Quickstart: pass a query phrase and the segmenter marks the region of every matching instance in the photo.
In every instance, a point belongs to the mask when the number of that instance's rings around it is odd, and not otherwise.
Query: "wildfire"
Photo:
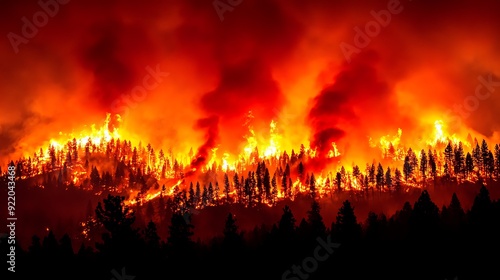
[[[84,130],[76,135],[72,133],[67,134],[59,133],[60,137],[60,140],[52,139],[50,141],[50,145],[57,149],[61,149],[65,146],[67,142],[76,139],[76,143],[79,145],[84,145],[89,142],[98,146],[102,143],[106,143],[113,139],[119,139],[120,135],[117,127],[111,124],[111,114],[107,112],[106,118],[103,125],[98,128],[97,129],[95,124],[90,125],[91,131]],[[121,117],[117,113],[116,116],[117,123],[121,123]]]
[[[328,154],[328,158],[332,158],[340,156],[341,154],[338,150],[337,146],[335,142],[332,142],[332,148],[333,149],[329,150]]]
[[[253,154],[257,151],[263,151],[262,155],[258,154],[260,159],[279,157],[283,151],[281,149],[282,139],[282,135],[278,131],[277,121],[272,120],[269,126],[269,135],[267,140],[265,136],[260,134],[257,136],[252,126],[250,124],[248,127],[249,135],[245,137],[247,141],[246,145],[243,149],[245,159],[251,159]]]
[[[236,167],[234,163],[230,163],[230,154],[228,153],[224,153],[222,159],[222,170],[227,172],[228,171],[232,171],[236,170]]]
[[[431,133],[428,133],[432,136],[428,138],[424,137],[419,145],[409,145],[416,149],[423,149],[440,147],[445,146],[450,142],[454,145],[461,143],[465,146],[471,147],[471,143],[469,141],[465,141],[455,134],[450,134],[447,130],[447,125],[440,119],[434,121]],[[373,139],[369,137],[369,146],[376,148],[380,148],[383,158],[387,158],[400,161],[404,159],[407,150],[406,146],[402,144],[402,129],[398,127],[398,131],[396,135],[385,135],[381,137],[378,142],[373,141]]]
[[[67,181],[75,185],[79,184],[86,190],[94,190],[97,195],[110,191],[124,192],[127,194],[126,205],[142,204],[162,196],[173,197],[186,190],[186,179],[193,181],[194,177],[186,177],[185,172],[193,156],[193,152],[176,158],[170,150],[166,154],[160,148],[158,153],[149,145],[133,147],[128,145],[117,147],[117,142],[121,136],[117,126],[111,125],[111,115],[107,114],[103,125],[99,128],[92,124],[91,131],[80,133],[78,139],[72,134],[61,134],[61,139],[66,139],[69,143],[63,146],[64,140],[52,141],[48,152],[42,161],[31,163],[34,168],[39,164],[46,166],[46,170],[57,171],[61,175],[69,161]],[[246,145],[239,154],[224,153],[220,154],[221,147],[212,147],[210,156],[200,171],[204,175],[202,181],[212,186],[210,192],[217,193],[218,199],[225,198],[229,192],[229,200],[233,200],[243,192],[234,190],[236,182],[231,181],[229,191],[223,190],[222,184],[228,184],[227,180],[221,181],[222,176],[226,175],[232,179],[237,176],[241,188],[255,188],[258,180],[262,184],[264,177],[262,170],[256,176],[253,168],[258,164],[265,164],[269,175],[266,180],[273,178],[273,199],[265,198],[262,202],[268,205],[273,205],[276,199],[293,199],[298,194],[309,193],[313,185],[318,197],[325,197],[338,190],[361,191],[375,187],[374,181],[368,181],[366,174],[364,176],[354,162],[351,170],[336,166],[336,170],[310,170],[302,174],[298,174],[298,163],[317,157],[315,149],[301,145],[299,154],[283,150],[283,138],[278,129],[278,122],[271,121],[268,133],[256,133],[250,125]],[[118,186],[113,186],[101,170],[99,183],[92,182],[92,186],[84,182],[93,181],[90,166],[83,166],[83,159],[88,160],[88,155],[95,152],[107,155],[110,160],[112,155],[121,162],[126,164],[131,177],[123,176]],[[402,131],[400,127],[395,135],[384,135],[376,142],[370,138],[368,144],[381,150],[384,158],[400,161],[408,154],[402,143]],[[447,133],[445,124],[438,119],[434,124],[432,138],[422,142],[429,147],[452,141],[456,145],[460,140],[456,135]],[[332,142],[327,158],[339,157],[341,155],[336,142]],[[294,169],[294,174],[282,175],[287,164]],[[395,176],[395,169],[389,166],[393,170],[383,169],[384,176]],[[420,186],[409,178],[405,186],[418,187]],[[39,170],[30,175],[43,173],[39,168],[34,170]],[[203,184],[202,189],[210,189]],[[215,205],[213,201],[205,205]]]
[[[179,187],[183,184],[184,180],[178,180],[174,185],[173,184],[165,194],[163,189],[157,190],[151,190],[146,193],[137,192],[135,193],[132,192],[129,199],[125,201],[125,205],[136,205],[138,202],[142,204],[152,200],[159,197],[161,195],[168,196],[172,197],[179,189]]]
[[[271,157],[275,157],[280,154],[281,150],[280,152],[281,135],[277,133],[277,124],[273,119],[270,124],[270,136],[268,148],[267,146],[263,155],[267,158]]]
[[[383,157],[392,159],[397,160],[402,160],[404,153],[404,147],[401,146],[402,129],[398,128],[396,135],[385,135],[381,137],[377,143],[372,140],[372,138],[369,138],[369,145],[372,147],[377,147],[381,149]]]
[[[469,141],[464,141],[459,138],[456,134],[452,134],[450,135],[446,130],[446,126],[442,120],[436,120],[434,123],[434,135],[433,139],[427,141],[426,143],[431,146],[441,145],[445,145],[449,142],[451,141],[454,145],[458,145],[460,141],[464,145],[470,147],[470,143],[467,142]]]

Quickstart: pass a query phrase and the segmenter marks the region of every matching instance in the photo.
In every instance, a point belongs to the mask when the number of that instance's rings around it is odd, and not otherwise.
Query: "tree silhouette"
[[[310,230],[311,237],[315,238],[320,237],[324,238],[326,235],[326,227],[323,221],[323,219],[320,213],[320,208],[321,210],[319,203],[315,200],[314,199],[311,205],[311,209],[307,212],[307,222],[309,226]]]
[[[140,245],[139,233],[137,229],[131,228],[135,220],[135,213],[127,206],[125,206],[124,201],[125,197],[121,196],[113,196],[108,193],[108,197],[103,200],[103,203],[99,202],[95,211],[97,221],[104,226],[103,227],[107,231],[102,234],[103,243],[96,243],[96,248],[105,256],[112,258],[116,263],[132,261],[138,252]]]
[[[474,229],[478,232],[486,232],[490,222],[492,218],[492,210],[493,205],[489,195],[489,192],[486,187],[482,185],[479,192],[476,196],[473,204],[468,214],[471,223]]]
[[[366,239],[369,242],[378,242],[382,240],[382,238],[387,238],[386,234],[387,220],[385,216],[386,215],[381,214],[380,217],[375,213],[371,211],[370,211],[368,215],[368,217],[365,223],[366,225],[366,229],[365,233]]]
[[[381,192],[384,185],[385,184],[384,179],[385,179],[384,170],[380,162],[377,167],[376,180],[376,185],[377,189]]]
[[[456,193],[453,193],[451,201],[448,207],[443,207],[442,213],[441,214],[443,222],[449,229],[454,230],[458,230],[460,226],[462,226],[465,221],[465,213],[457,196]]]
[[[316,180],[313,173],[312,173],[309,180],[308,185],[309,183],[309,194],[312,199],[315,199],[316,197]]]
[[[233,214],[229,213],[226,219],[224,228],[223,233],[224,237],[223,242],[223,246],[225,250],[229,250],[236,251],[234,250],[242,247],[243,243],[243,233],[239,232],[238,227],[236,224],[236,220],[234,219]]]
[[[417,201],[415,202],[410,220],[410,226],[412,231],[418,238],[427,237],[431,238],[436,232],[438,228],[440,217],[439,208],[433,203],[426,189],[421,194]]]
[[[176,211],[172,216],[171,221],[171,225],[167,228],[169,228],[169,235],[167,239],[167,245],[173,254],[178,254],[181,256],[187,256],[192,248],[194,244],[191,239],[193,232],[194,226],[188,223],[182,214]]]
[[[295,234],[295,226],[296,220],[293,215],[288,205],[286,205],[283,209],[283,213],[279,222],[278,227],[278,232],[281,237],[285,240],[289,241],[292,240]]]
[[[358,224],[357,219],[354,213],[354,209],[349,201],[345,200],[343,204],[339,210],[337,215],[336,220],[334,227],[334,236],[341,242],[353,242],[359,239],[361,235],[361,226]]]
[[[155,251],[160,248],[160,238],[157,232],[157,228],[155,223],[151,220],[150,221],[144,231],[144,237],[146,245],[150,248],[150,251]]]

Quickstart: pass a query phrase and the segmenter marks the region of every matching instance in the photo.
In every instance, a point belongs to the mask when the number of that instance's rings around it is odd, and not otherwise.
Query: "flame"
[[[277,124],[273,119],[270,124],[270,136],[269,143],[268,147],[265,148],[264,156],[267,158],[271,157],[275,157],[280,154],[281,150],[280,152],[281,135],[277,133]]]
[[[222,163],[222,170],[226,172],[231,171],[235,171],[236,169],[235,163],[229,163],[230,161],[230,155],[229,153],[225,153],[223,154]]]
[[[372,138],[369,138],[369,145],[372,147],[379,147],[382,152],[383,158],[389,158],[395,160],[402,160],[404,157],[404,147],[401,146],[402,129],[398,128],[396,135],[385,135],[381,137],[377,143],[372,140]]]
[[[335,142],[332,142],[332,148],[333,149],[329,150],[328,154],[328,158],[339,157],[341,154],[338,150],[337,146]]]
[[[272,120],[269,125],[269,137],[267,140],[265,136],[261,135],[257,136],[252,126],[248,124],[248,129],[249,135],[245,137],[247,142],[246,146],[242,149],[244,153],[243,158],[251,161],[254,152],[259,151],[263,151],[263,153],[259,155],[259,159],[271,158],[275,157],[280,156],[282,152],[281,147],[283,137],[278,131],[277,121]]]
[[[445,123],[441,120],[436,120],[434,123],[434,133],[433,131],[434,136],[433,139],[427,141],[426,143],[431,146],[441,145],[445,145],[449,142],[451,141],[454,145],[458,145],[461,141],[463,145],[470,147],[470,143],[467,142],[469,141],[464,141],[461,139],[455,134],[451,134],[451,135],[447,132]]]
[[[278,123],[273,120],[269,126],[269,133],[257,134],[249,124],[249,135],[247,141],[240,154],[232,154],[228,152],[218,153],[221,148],[217,147],[212,148],[210,158],[200,172],[210,172],[210,179],[213,183],[219,178],[221,172],[228,174],[245,174],[244,170],[253,166],[255,160],[264,161],[269,170],[277,168],[283,158],[283,138],[278,129]],[[126,182],[114,189],[119,192],[125,191],[128,195],[125,204],[130,206],[145,203],[161,196],[173,197],[181,191],[181,187],[185,188],[185,178],[181,175],[183,171],[183,166],[187,166],[192,158],[192,154],[175,157],[171,151],[160,156],[156,153],[146,152],[143,147],[141,152],[138,156],[137,163],[147,167],[143,171],[157,180],[159,184],[169,186],[165,189],[151,188],[147,190],[138,190]],[[363,176],[353,176],[354,164],[350,170],[337,167],[333,170],[314,170],[318,174],[308,173],[315,175],[315,184],[318,197],[328,196],[337,191],[336,176],[332,176],[332,171],[342,173],[341,188],[347,191],[362,191],[368,188],[374,187],[371,182],[368,187],[364,185]],[[81,144],[91,143],[95,146],[102,146],[109,143],[115,139],[120,139],[121,135],[117,127],[110,126],[111,118],[108,113],[103,125],[99,128],[92,124],[90,132],[82,131],[75,140],[78,145],[78,152],[81,158],[83,153]],[[374,141],[369,137],[369,146],[382,150],[383,158],[390,158],[394,160],[402,160],[406,154],[403,143],[401,127],[395,135],[385,135]],[[310,193],[310,181],[308,182],[298,176],[287,178],[287,185],[291,195],[285,194],[282,188],[281,177],[276,184],[276,199],[288,198],[294,200],[296,195],[302,193]],[[422,141],[423,145],[434,146],[451,141],[456,144],[461,141],[457,135],[448,133],[444,121],[436,120],[432,129],[431,137]],[[71,166],[70,181],[75,185],[89,178],[86,170],[82,167],[81,162]],[[71,149],[69,144],[64,145],[64,140],[57,140],[52,139],[50,143],[54,149],[64,154]],[[316,150],[302,145],[300,149],[306,159],[316,158]],[[332,142],[327,158],[333,158],[341,156],[336,142]],[[420,187],[419,183],[412,181],[407,181],[405,187]],[[65,139],[71,142],[74,134],[61,134],[61,139]],[[232,182],[231,182],[230,198],[238,196]],[[275,200],[266,198],[263,202],[269,206],[275,205]],[[49,162],[49,156],[45,155],[44,160],[36,164],[44,164]],[[165,172],[161,171],[168,161],[169,167]],[[225,193],[221,191],[219,198],[227,197]],[[256,151],[265,151],[255,158]],[[102,190],[97,189],[96,195],[102,194]],[[130,157],[130,150],[129,154],[121,155],[126,158]],[[152,147],[148,146],[148,151],[153,151]],[[100,152],[106,152],[102,148]],[[390,166],[393,173],[394,169]]]
[[[59,140],[53,139],[50,140],[50,145],[57,149],[63,149],[67,142],[76,139],[76,143],[79,145],[84,145],[89,142],[98,146],[102,143],[106,143],[114,139],[119,139],[120,135],[117,127],[110,128],[111,114],[107,112],[105,122],[101,127],[97,128],[95,124],[91,124],[91,132],[84,130],[77,135],[72,133],[66,134],[59,132],[60,138]],[[121,119],[120,115],[116,114],[117,121],[121,123]]]

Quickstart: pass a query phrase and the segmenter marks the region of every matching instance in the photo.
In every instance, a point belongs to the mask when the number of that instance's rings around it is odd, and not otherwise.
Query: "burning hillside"
[[[2,60],[8,65],[0,89],[3,93],[2,111],[7,112],[0,120],[3,164],[32,152],[47,141],[91,123],[100,123],[106,113],[122,115],[121,131],[127,139],[150,143],[155,147],[170,147],[178,154],[188,154],[192,147],[195,158],[189,163],[194,170],[210,164],[215,148],[218,157],[236,163],[243,150],[248,156],[256,146],[261,154],[273,155],[299,148],[303,144],[321,158],[341,157],[345,164],[369,162],[380,154],[372,152],[369,142],[379,146],[379,137],[398,136],[398,129],[402,129],[401,145],[419,150],[432,140],[436,121],[442,123],[443,137],[455,137],[466,142],[469,132],[473,138],[498,143],[496,111],[498,104],[495,90],[498,86],[499,72],[496,32],[499,26],[494,0],[472,6],[461,2],[397,1],[368,5],[315,1],[304,3],[285,1],[245,1],[221,17],[210,1],[155,1],[150,5],[127,1],[120,5],[73,1],[57,5],[57,13],[27,42],[4,40],[1,49]],[[3,33],[21,36],[30,30],[24,26],[43,7],[34,2],[18,5],[8,1],[3,4]],[[357,51],[346,56],[345,45],[353,46]],[[424,24],[421,20],[422,10],[427,16]],[[319,169],[329,162],[317,162]],[[59,34],[73,34],[63,39]],[[17,55],[11,49],[16,45]]]

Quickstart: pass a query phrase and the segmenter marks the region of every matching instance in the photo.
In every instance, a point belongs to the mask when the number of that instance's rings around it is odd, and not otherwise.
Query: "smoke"
[[[221,24],[213,11],[207,15],[192,7],[188,8],[192,17],[205,20],[194,23],[190,22],[179,30],[186,46],[191,44],[193,33],[205,39],[203,43],[204,48],[195,50],[195,56],[203,61],[208,61],[215,58],[214,66],[210,69],[218,74],[217,81],[214,89],[203,94],[199,103],[202,110],[206,115],[215,116],[220,119],[220,123],[211,124],[208,129],[208,139],[199,149],[194,163],[198,166],[206,161],[207,149],[213,148],[216,143],[213,139],[220,136],[212,134],[220,131],[211,125],[224,126],[226,134],[220,138],[232,140],[223,142],[225,149],[236,151],[242,136],[247,132],[241,121],[250,111],[257,121],[253,125],[262,127],[270,123],[275,114],[272,110],[280,110],[285,100],[285,96],[273,74],[273,67],[279,66],[282,61],[288,58],[290,50],[294,49],[301,35],[300,29],[294,19],[288,15],[276,1],[248,1],[237,7],[246,11],[233,15],[227,16],[227,23]],[[233,137],[228,136],[229,131]],[[234,135],[241,137],[235,139]]]
[[[218,138],[218,122],[219,118],[217,116],[214,116],[202,119],[199,119],[196,127],[199,129],[206,129],[207,131],[206,138],[206,142],[200,147],[195,159],[192,160],[191,165],[192,170],[194,171],[199,168],[202,164],[206,162],[206,161],[209,156],[209,150],[215,146],[217,142]]]
[[[252,111],[254,131],[266,129],[277,112],[291,112],[295,118],[279,122],[286,148],[298,148],[301,143],[315,147],[323,157],[335,141],[343,156],[368,158],[367,139],[395,133],[401,127],[405,139],[420,139],[430,135],[433,122],[444,117],[444,113],[474,94],[480,75],[500,77],[498,1],[484,1],[480,5],[466,1],[398,1],[403,11],[392,15],[389,23],[348,61],[339,45],[344,42],[354,46],[357,29],[366,32],[366,24],[374,20],[373,13],[386,9],[392,1],[360,4],[347,1],[305,1],[265,0],[245,1],[224,14],[224,21],[220,20],[211,0],[167,1],[94,1],[72,0],[60,6],[58,12],[15,52],[7,36],[0,42],[1,76],[0,154],[1,163],[36,150],[50,139],[93,123],[100,124],[116,102],[126,107],[128,113],[120,125],[125,137],[165,149],[170,146],[179,154],[194,148],[197,152],[192,168],[205,164],[212,148],[235,153],[240,152],[248,128],[244,126],[246,116]],[[497,90],[462,119],[462,125],[456,132],[471,131],[497,142],[500,122],[495,113],[500,107]],[[43,10],[37,1],[19,2],[8,0],[0,3],[0,33],[22,35],[24,16],[31,22],[35,13]],[[135,87],[142,85],[147,66],[171,73],[140,101],[132,103],[125,101]]]

